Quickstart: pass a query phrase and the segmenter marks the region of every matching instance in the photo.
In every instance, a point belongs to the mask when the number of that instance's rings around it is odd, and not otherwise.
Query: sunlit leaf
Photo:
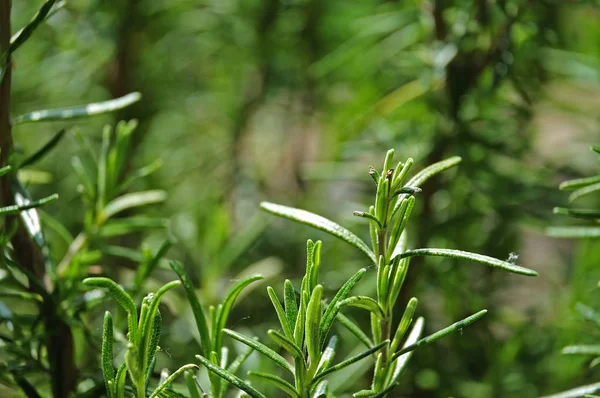
[[[595,227],[591,226],[589,227],[581,226],[557,226],[553,227],[546,228],[546,235],[557,238],[579,239],[590,238],[596,238],[600,237],[600,227]]]
[[[292,375],[295,374],[293,366],[280,355],[265,345],[257,341],[258,340],[251,339],[234,331],[228,329],[224,329],[223,332],[229,336],[243,343],[264,355],[270,359],[276,364],[288,372]]]
[[[479,254],[457,250],[432,248],[428,248],[424,249],[416,249],[407,251],[399,255],[400,258],[406,258],[416,256],[437,256],[468,260],[485,264],[492,267],[502,269],[514,273],[529,276],[538,276],[537,272],[524,267],[519,266],[510,262]]]
[[[425,345],[432,343],[437,340],[448,335],[459,331],[468,326],[480,318],[487,313],[487,310],[482,310],[439,331],[419,340],[413,344],[405,347],[400,350],[393,355],[392,358],[394,360],[406,353],[414,350]]]
[[[174,372],[161,383],[154,391],[149,398],[156,398],[160,392],[167,388],[177,377],[186,371],[191,369],[198,368],[198,366],[194,364],[189,364],[181,367]]]
[[[600,391],[600,383],[591,384],[579,387],[566,391],[559,393],[541,397],[539,398],[581,398],[582,396]]]
[[[167,196],[165,191],[161,190],[151,190],[153,191],[148,191],[125,194],[113,200],[106,205],[103,211],[103,216],[105,220],[120,212],[128,209],[153,204],[160,203],[166,200]]]
[[[317,381],[330,374],[336,372],[349,366],[371,355],[381,349],[388,344],[389,344],[389,340],[385,340],[377,345],[357,355],[351,357],[346,360],[326,369],[320,373],[313,379],[313,383],[316,383]]]
[[[98,115],[113,112],[124,108],[140,100],[142,94],[135,92],[112,100],[67,108],[52,109],[36,111],[21,115],[13,119],[12,124],[14,125],[31,122],[54,121],[77,118]]]
[[[310,212],[303,210],[267,202],[262,202],[260,206],[264,210],[275,215],[308,225],[337,237],[357,248],[369,257],[374,264],[376,261],[375,256],[371,249],[357,236],[353,233],[339,225],[325,218]]]

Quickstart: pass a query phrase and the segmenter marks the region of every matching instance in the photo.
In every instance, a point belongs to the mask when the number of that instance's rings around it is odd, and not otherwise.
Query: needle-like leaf
[[[106,387],[107,394],[109,398],[113,398],[112,386],[109,386],[109,381],[114,381],[115,373],[113,365],[113,326],[111,312],[106,311],[104,317],[103,330],[101,356],[102,371]]]
[[[430,335],[424,338],[419,340],[415,343],[411,345],[405,347],[393,355],[392,359],[394,360],[406,353],[414,350],[425,345],[432,343],[437,340],[448,335],[458,331],[471,324],[480,318],[487,313],[487,310],[482,310],[441,330]]]
[[[348,297],[355,286],[362,278],[366,274],[366,269],[364,268],[359,270],[349,279],[341,287],[328,305],[322,318],[320,326],[321,347],[323,345],[334,321],[339,312],[339,308],[337,304]]]
[[[295,389],[293,385],[278,376],[271,374],[260,372],[250,371],[248,374],[266,381],[278,388],[290,396],[295,398],[300,397],[298,393]]]
[[[275,363],[281,367],[292,375],[296,374],[295,373],[293,366],[280,355],[265,345],[257,341],[258,340],[251,339],[234,331],[228,329],[224,329],[223,332],[229,336],[256,350],[270,359]]]
[[[559,393],[546,396],[539,398],[580,398],[589,394],[600,392],[600,383],[591,384],[579,387],[566,391]]]
[[[182,282],[187,297],[193,312],[200,338],[201,347],[200,348],[203,355],[207,355],[212,351],[212,347],[209,330],[204,311],[190,279],[183,269],[183,267],[178,263],[174,261],[170,261],[169,263],[172,269],[175,271]]]
[[[362,359],[367,357],[371,355],[379,350],[389,343],[389,340],[385,340],[377,345],[336,365],[333,366],[326,369],[320,373],[313,379],[313,383],[315,383],[319,380],[331,373],[338,371],[357,362]]]
[[[180,375],[186,371],[196,368],[200,368],[194,364],[189,364],[181,367],[174,372],[165,379],[152,393],[149,398],[155,398],[164,390]]]
[[[112,100],[67,108],[52,109],[36,111],[21,115],[13,119],[12,123],[15,125],[30,122],[54,121],[99,115],[116,111],[124,108],[140,100],[142,94],[135,92]]]
[[[495,268],[499,268],[514,273],[529,276],[538,276],[537,272],[527,268],[519,266],[507,261],[503,261],[495,258],[479,254],[457,250],[432,248],[427,248],[423,249],[416,249],[407,251],[399,255],[401,259],[416,256],[438,256],[445,257],[468,260],[485,264]]]
[[[196,358],[210,371],[216,374],[220,377],[224,379],[239,389],[245,392],[253,398],[266,398],[266,396],[261,393],[253,387],[236,376],[232,373],[213,364],[207,359],[200,355],[196,355]]]
[[[337,237],[357,248],[369,257],[373,263],[376,263],[375,255],[371,249],[366,244],[366,243],[353,233],[341,226],[323,217],[307,211],[290,207],[267,202],[262,202],[260,206],[264,210],[275,215],[308,225]]]

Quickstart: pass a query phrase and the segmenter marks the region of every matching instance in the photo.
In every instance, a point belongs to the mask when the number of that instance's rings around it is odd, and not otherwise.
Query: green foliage
[[[250,375],[270,383],[292,397],[305,398],[328,392],[325,376],[343,369],[364,358],[374,357],[375,367],[370,389],[357,392],[355,396],[386,396],[394,389],[412,351],[447,335],[463,329],[484,315],[488,310],[483,310],[429,336],[419,339],[423,326],[423,321],[416,322],[407,339],[404,338],[413,319],[417,301],[413,298],[408,304],[401,321],[393,334],[393,312],[409,266],[410,258],[417,255],[444,256],[473,261],[514,273],[532,276],[537,275],[535,271],[487,256],[455,250],[439,249],[406,250],[406,225],[415,201],[414,194],[421,192],[418,186],[436,174],[459,163],[460,158],[453,158],[433,165],[418,173],[405,185],[406,176],[413,163],[411,159],[392,168],[394,151],[390,150],[387,154],[381,174],[371,167],[371,173],[377,185],[375,205],[371,206],[368,213],[358,212],[353,213],[369,220],[373,245],[372,249],[353,233],[331,221],[306,211],[269,203],[262,203],[261,207],[270,213],[312,226],[336,237],[359,249],[371,259],[377,271],[377,297],[351,296],[351,291],[367,271],[362,268],[345,283],[331,301],[324,305],[323,288],[319,283],[321,242],[308,241],[306,271],[298,294],[299,306],[291,282],[286,279],[283,290],[284,306],[280,301],[274,289],[268,286],[267,291],[284,334],[269,329],[268,336],[293,358],[293,366],[283,357],[262,343],[228,329],[223,330],[226,334],[259,352],[290,374],[293,384],[274,374],[251,371]],[[331,365],[337,339],[336,335],[331,337],[328,345],[324,345],[334,320],[344,307],[358,307],[370,313],[372,329],[370,338],[348,319],[340,322],[368,346],[367,350],[335,365]],[[210,371],[228,380],[233,377],[224,370],[210,366]],[[236,379],[243,391],[254,391],[251,386]],[[208,359],[203,357],[202,363],[207,363]],[[404,340],[404,347],[398,346]]]
[[[158,345],[161,333],[162,325],[159,305],[163,295],[171,289],[179,285],[180,281],[174,281],[165,285],[155,293],[147,295],[142,302],[139,322],[137,322],[137,309],[131,297],[111,279],[94,277],[96,278],[87,278],[83,281],[85,285],[107,289],[116,302],[127,311],[129,321],[127,350],[124,356],[124,361],[120,367],[124,365],[129,376],[130,387],[138,398],[145,398],[152,374],[157,352],[161,349]],[[126,379],[123,375],[124,371],[120,371],[115,375],[113,355],[113,326],[111,313],[107,311],[105,315],[102,339],[102,370],[108,398],[125,398],[124,393],[126,389]],[[172,382],[180,375],[197,366],[190,364],[181,367],[158,385],[149,395],[152,398],[158,397],[164,391],[169,389]]]
[[[252,283],[261,279],[262,275],[255,275],[244,278],[236,283],[225,296],[222,302],[216,308],[211,306],[211,317],[209,322],[191,281],[181,265],[171,260],[170,266],[178,275],[184,287],[190,306],[191,306],[200,338],[201,355],[196,355],[201,363],[218,376],[224,379],[227,383],[222,383],[218,377],[211,377],[211,391],[213,397],[224,397],[227,391],[228,382],[239,388],[244,385],[243,381],[237,378],[233,373],[245,362],[250,352],[238,356],[231,363],[227,363],[228,348],[223,345],[223,336],[226,331],[225,327],[234,304],[242,290]],[[250,391],[256,391],[249,386],[245,391],[254,396]],[[215,372],[215,368],[220,369]]]
[[[600,176],[580,178],[562,182],[559,186],[560,190],[565,191],[573,191],[569,197],[569,202],[572,202],[580,198],[596,192],[600,189],[597,187]],[[599,227],[591,226],[555,226],[547,228],[547,235],[559,238],[596,238],[600,236],[596,231]],[[587,223],[596,224],[600,221],[600,213],[597,209],[581,208],[574,209],[561,207],[555,207],[553,213],[568,216],[574,219],[585,219]],[[591,360],[590,367],[594,367],[600,363],[600,346],[596,345],[570,345],[562,348],[562,354],[569,355],[579,355],[592,358]],[[543,397],[546,398],[575,398],[583,396],[588,397],[594,397],[590,393],[600,392],[600,382],[588,385],[579,387],[567,391]],[[600,314],[595,310],[581,303],[577,303],[576,309],[579,315],[596,326],[600,326]],[[598,147],[593,146],[591,149],[598,154]]]

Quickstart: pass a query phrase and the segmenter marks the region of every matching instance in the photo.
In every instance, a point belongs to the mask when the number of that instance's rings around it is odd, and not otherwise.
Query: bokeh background
[[[600,379],[600,371],[579,358],[560,356],[560,348],[567,343],[592,343],[600,337],[573,309],[577,301],[599,306],[600,248],[596,242],[576,242],[547,238],[543,229],[562,220],[552,216],[552,208],[567,201],[557,188],[560,180],[593,174],[598,168],[597,156],[586,148],[600,142],[600,5],[597,1],[519,0],[346,1],[340,0],[72,0],[40,28],[15,57],[13,77],[13,114],[98,101],[139,90],[143,101],[115,115],[98,117],[78,123],[53,154],[24,176],[35,198],[58,192],[62,199],[45,209],[75,234],[82,228],[81,206],[70,158],[82,152],[78,133],[99,147],[102,125],[121,119],[139,119],[129,166],[133,169],[161,159],[164,166],[137,186],[167,190],[170,199],[152,211],[169,219],[169,230],[122,237],[115,245],[156,250],[167,237],[177,240],[167,257],[182,261],[195,279],[205,304],[217,303],[226,288],[242,274],[261,271],[268,279],[247,292],[234,310],[231,327],[259,336],[276,323],[265,289],[266,284],[280,286],[285,277],[296,281],[303,273],[307,238],[324,240],[322,278],[330,292],[366,263],[361,253],[322,233],[259,213],[258,202],[268,200],[317,212],[368,238],[367,226],[351,212],[368,208],[376,188],[367,173],[370,163],[379,168],[386,150],[393,147],[400,158],[414,157],[417,169],[450,156],[463,156],[462,165],[425,184],[410,226],[412,247],[458,248],[503,258],[517,252],[520,264],[540,272],[537,278],[523,278],[448,259],[415,259],[402,295],[404,302],[416,295],[428,334],[484,307],[490,312],[467,330],[416,352],[396,396],[409,397],[535,397]],[[181,290],[167,296],[168,311],[158,367],[172,367],[194,361],[198,341],[191,313]],[[14,137],[24,152],[29,153],[67,124],[57,122],[16,126]],[[105,254],[101,260],[106,273],[123,283],[131,279],[133,263],[124,258]],[[13,30],[29,21],[41,1],[13,0]],[[97,372],[96,356],[79,335],[77,362],[91,373]],[[358,366],[348,379],[336,379],[339,388],[368,381],[368,368]],[[146,290],[176,277],[167,267],[155,271]],[[49,239],[58,258],[67,246],[49,231]],[[94,334],[100,335],[101,310],[89,320]],[[351,338],[343,343],[342,351],[354,348]],[[258,366],[260,358],[254,354],[248,366]]]

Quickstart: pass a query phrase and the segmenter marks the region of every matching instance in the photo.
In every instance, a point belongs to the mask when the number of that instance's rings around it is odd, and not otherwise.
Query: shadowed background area
[[[122,284],[130,282],[137,263],[114,248],[125,247],[156,253],[166,238],[176,242],[166,256],[183,262],[205,304],[217,304],[226,288],[244,275],[261,272],[267,279],[245,291],[231,315],[229,326],[259,336],[277,323],[264,286],[280,286],[286,277],[296,282],[304,274],[306,239],[323,239],[322,276],[328,296],[358,269],[368,265],[361,253],[327,235],[259,212],[258,203],[264,200],[307,209],[346,226],[367,241],[368,224],[351,212],[368,209],[376,188],[367,172],[370,164],[379,168],[386,150],[394,147],[398,159],[415,158],[415,170],[456,154],[464,159],[459,166],[427,182],[418,196],[410,230],[410,247],[458,248],[506,259],[514,252],[518,263],[540,272],[538,278],[523,278],[452,259],[415,258],[400,301],[418,297],[427,335],[484,307],[490,311],[483,319],[459,333],[415,352],[396,396],[489,398],[534,397],[599,380],[600,374],[582,358],[560,356],[561,347],[572,342],[592,343],[599,338],[573,309],[579,300],[594,308],[600,304],[595,282],[600,279],[598,242],[549,239],[543,229],[556,222],[551,209],[567,201],[556,187],[563,180],[597,173],[597,156],[586,148],[600,142],[600,8],[597,1],[457,0],[408,1],[276,0],[70,0],[13,56],[12,114],[100,101],[139,91],[143,100],[117,113],[73,123],[51,122],[13,127],[17,150],[30,154],[62,128],[68,129],[59,147],[37,165],[19,172],[35,198],[58,192],[62,199],[44,208],[74,236],[82,229],[83,210],[70,158],[88,156],[83,141],[95,151],[100,147],[102,126],[121,120],[138,119],[125,171],[161,162],[159,170],[133,185],[138,189],[164,189],[169,198],[147,212],[168,219],[168,227],[111,239],[91,263]],[[165,296],[164,327],[157,369],[193,362],[199,346],[193,318],[182,290]],[[84,379],[97,374],[97,347],[88,344],[88,333],[100,337],[103,311],[99,309],[74,331],[76,359]],[[40,5],[38,0],[13,1],[13,31],[27,23]],[[352,374],[331,381],[343,391],[351,383],[363,384],[369,380],[367,363],[357,366]],[[142,289],[149,292],[177,276],[162,262]],[[68,246],[55,231],[47,232],[53,256],[60,261]],[[351,337],[341,344],[342,353],[353,349]],[[254,354],[246,367],[256,367],[261,358]],[[0,396],[13,394],[0,386]]]

